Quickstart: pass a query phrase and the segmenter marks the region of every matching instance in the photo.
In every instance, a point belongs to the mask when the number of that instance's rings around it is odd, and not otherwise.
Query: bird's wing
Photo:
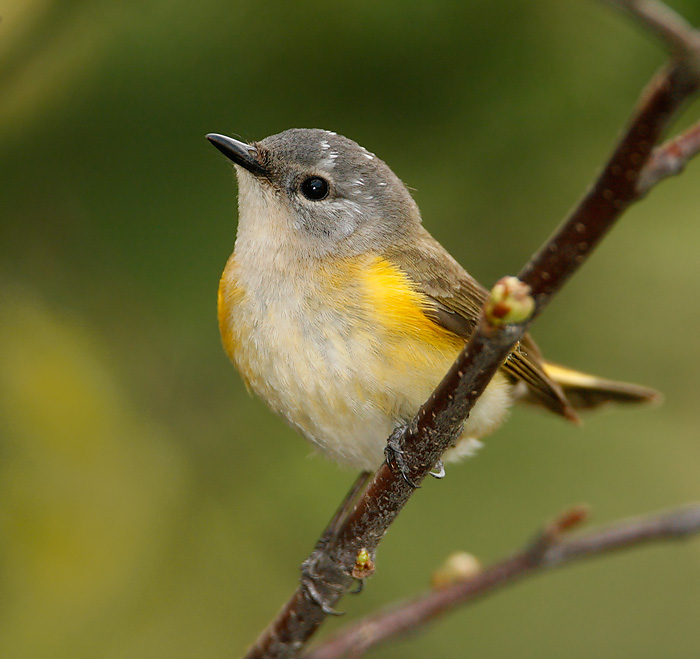
[[[470,276],[424,228],[420,227],[420,233],[412,240],[387,250],[384,256],[403,271],[425,297],[427,303],[424,311],[431,320],[458,336],[467,339],[474,330],[488,293],[474,278]],[[560,387],[545,372],[540,351],[531,337],[527,334],[503,364],[503,370],[515,381],[522,381],[527,387],[531,398],[555,412],[572,420],[579,419]]]

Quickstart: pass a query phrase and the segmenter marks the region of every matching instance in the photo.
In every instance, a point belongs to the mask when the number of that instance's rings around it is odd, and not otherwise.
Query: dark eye
[[[327,197],[329,192],[329,183],[321,177],[314,176],[305,179],[301,184],[300,188],[303,195],[308,199],[314,201],[318,201]]]

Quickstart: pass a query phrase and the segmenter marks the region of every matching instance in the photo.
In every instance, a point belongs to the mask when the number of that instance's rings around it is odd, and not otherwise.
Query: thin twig
[[[647,30],[656,35],[666,46],[676,59],[694,59],[696,68],[700,63],[700,36],[684,18],[665,4],[654,0],[604,0],[608,4],[619,9],[633,18]]]
[[[681,173],[690,159],[700,153],[700,121],[685,132],[654,149],[650,158],[640,174],[637,186],[637,190],[640,196],[644,195],[653,187],[664,179]]]
[[[661,135],[680,108],[700,86],[700,68],[694,65],[696,34],[682,24],[673,23],[673,31],[689,32],[682,40],[670,35],[663,20],[643,13],[640,7],[651,3],[623,2],[626,10],[644,16],[644,20],[658,26],[658,32],[677,56],[674,62],[653,79],[644,92],[630,123],[608,163],[590,190],[569,217],[521,272],[520,279],[530,286],[536,305],[533,317],[541,312],[552,297],[581,265],[629,204],[640,198],[638,181]],[[314,575],[315,598],[308,589],[298,589],[245,657],[254,659],[296,656],[353,582],[351,575],[360,551],[367,552],[370,561],[383,535],[413,493],[406,481],[384,464],[379,469],[332,540],[327,543],[306,562],[308,572]],[[402,447],[404,459],[412,482],[419,483],[460,432],[463,420],[502,362],[526,332],[531,322],[495,329],[483,320],[456,362],[411,423],[397,440]]]
[[[503,586],[514,584],[525,577],[566,565],[578,560],[596,557],[624,549],[649,543],[687,538],[700,533],[700,503],[689,507],[640,518],[619,521],[605,528],[567,540],[562,540],[562,534],[582,519],[577,509],[564,515],[548,528],[532,543],[516,554],[489,567],[470,579],[456,583],[444,589],[432,591],[361,620],[344,629],[304,656],[308,659],[336,659],[340,657],[360,657],[370,648],[409,632],[417,631],[431,621],[460,607],[474,602],[483,596],[492,594]]]

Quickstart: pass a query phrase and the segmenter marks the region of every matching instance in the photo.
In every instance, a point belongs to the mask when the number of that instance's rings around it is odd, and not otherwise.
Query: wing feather
[[[400,246],[390,248],[382,255],[400,268],[414,284],[417,290],[424,295],[428,303],[425,313],[433,321],[459,337],[466,339],[473,333],[488,292],[458,264],[440,244],[421,226],[418,235]],[[532,338],[527,334],[503,365],[503,369],[514,382],[521,381],[527,386],[530,396],[551,410],[573,420],[578,420],[577,415],[561,389],[545,372],[540,352]]]

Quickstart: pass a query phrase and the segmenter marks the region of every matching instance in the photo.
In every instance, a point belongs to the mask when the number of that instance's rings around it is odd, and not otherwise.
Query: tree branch
[[[652,27],[665,41],[674,54],[674,61],[652,80],[642,95],[629,125],[599,177],[570,216],[523,269],[519,278],[530,286],[535,303],[534,313],[528,322],[496,327],[484,317],[456,362],[405,430],[393,438],[400,445],[410,481],[419,484],[461,431],[462,423],[496,371],[552,297],[580,266],[630,203],[641,197],[640,177],[649,163],[655,145],[677,111],[700,86],[700,70],[695,49],[697,34],[680,21],[668,22],[667,15],[646,11],[650,6],[659,7],[656,2],[613,2]],[[313,579],[313,595],[308,587],[300,587],[246,655],[248,659],[296,656],[323,621],[333,606],[353,583],[353,571],[360,551],[371,560],[382,537],[414,491],[407,481],[384,463],[378,470],[353,508],[330,538],[325,538],[305,564],[305,573]],[[649,187],[660,180],[647,177],[644,184]]]
[[[638,22],[647,30],[656,35],[669,50],[675,59],[681,60],[686,59],[694,60],[695,69],[700,65],[700,34],[680,15],[663,3],[655,0],[603,0],[608,4],[624,12]]]
[[[602,556],[619,550],[655,542],[683,539],[700,533],[700,503],[689,507],[640,518],[623,520],[607,527],[564,541],[562,535],[586,516],[578,508],[564,514],[542,532],[535,541],[516,554],[493,565],[471,578],[455,582],[446,588],[429,592],[359,621],[339,632],[306,655],[306,659],[336,659],[340,657],[360,657],[370,648],[409,632],[414,632],[428,623],[460,606],[473,603],[483,596],[491,594],[504,586],[513,584],[528,576],[533,575],[580,560]]]
[[[685,132],[654,149],[650,158],[640,174],[637,186],[637,191],[641,197],[645,195],[652,187],[667,177],[679,174],[683,171],[688,161],[700,152],[700,121]]]
[[[652,79],[643,93],[630,123],[600,175],[567,219],[520,273],[520,279],[531,286],[537,305],[536,315],[592,252],[594,248],[630,204],[641,198],[638,182],[656,144],[672,119],[686,100],[700,88],[700,71],[686,66],[683,61],[677,61],[664,69]]]

